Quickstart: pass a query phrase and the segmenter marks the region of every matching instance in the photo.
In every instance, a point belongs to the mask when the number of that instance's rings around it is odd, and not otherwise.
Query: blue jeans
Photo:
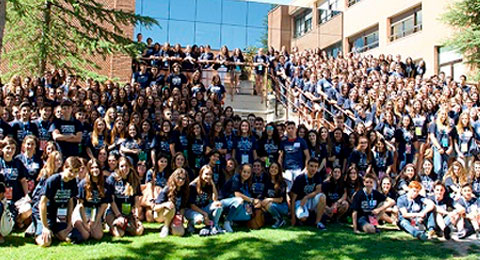
[[[221,200],[222,205],[224,210],[228,211],[226,218],[227,221],[246,221],[250,220],[251,216],[251,215],[246,212],[243,199],[236,197],[231,197],[233,198],[228,198]]]
[[[434,172],[437,173],[438,178],[441,180],[446,172],[448,167],[448,162],[449,156],[444,153],[445,154],[440,154],[436,147],[433,147],[433,156]]]
[[[269,209],[268,207],[268,211],[272,216],[272,217],[276,219],[280,219],[284,216],[288,215],[288,210],[289,210],[288,206],[286,202],[282,202],[284,203],[271,203]]]
[[[410,219],[401,218],[398,224],[400,227],[402,229],[413,236],[416,237],[420,234],[424,232],[424,231],[419,230],[417,227],[412,225]],[[428,214],[426,218],[424,219],[424,223],[428,230],[434,229],[435,225],[434,214]]]
[[[211,203],[206,206],[202,208],[201,209],[209,214],[209,219],[210,217],[213,222],[214,226],[218,226],[219,220],[223,211],[223,207],[213,207],[213,203]],[[185,212],[185,216],[189,221],[194,222],[204,222],[204,216],[200,213],[192,209],[187,209]]]

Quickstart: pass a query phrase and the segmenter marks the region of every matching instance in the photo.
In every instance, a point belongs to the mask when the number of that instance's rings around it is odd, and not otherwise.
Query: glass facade
[[[138,25],[135,29],[135,34],[142,33],[145,39],[149,37],[155,42],[163,43],[167,41],[173,44],[179,43],[183,46],[195,44],[200,45],[210,44],[213,49],[220,49],[221,46],[226,45],[231,49],[236,48],[244,49],[249,46],[262,47],[261,39],[267,32],[267,19],[268,11],[272,8],[272,4],[250,2],[237,0],[136,0],[136,13],[152,17],[158,21],[160,26],[155,26],[151,28],[146,28]]]

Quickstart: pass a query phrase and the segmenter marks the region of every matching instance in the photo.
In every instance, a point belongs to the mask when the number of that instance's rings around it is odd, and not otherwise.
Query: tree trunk
[[[47,37],[49,37],[50,24],[51,16],[51,4],[49,0],[45,0],[45,4],[43,12],[43,17],[44,21],[42,31],[42,37],[41,42],[42,40],[40,51],[40,58],[39,75],[43,75],[45,73],[47,61],[48,51],[47,41]]]
[[[3,42],[4,30],[6,22],[6,1],[8,0],[0,0],[0,58],[1,56],[3,46]]]

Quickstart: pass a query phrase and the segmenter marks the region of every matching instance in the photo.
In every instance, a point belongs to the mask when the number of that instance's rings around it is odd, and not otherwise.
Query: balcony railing
[[[348,6],[349,7],[361,1],[362,0],[348,0],[348,4],[347,2]]]
[[[418,24],[408,30],[398,31],[400,32],[393,33],[393,27],[392,30],[392,34],[390,37],[390,41],[394,41],[401,38],[405,37],[409,35],[417,32],[422,31],[422,24]]]
[[[379,46],[379,42],[378,40],[376,41],[371,43],[358,48],[352,48],[352,52],[361,53],[367,51],[371,49],[377,48]]]

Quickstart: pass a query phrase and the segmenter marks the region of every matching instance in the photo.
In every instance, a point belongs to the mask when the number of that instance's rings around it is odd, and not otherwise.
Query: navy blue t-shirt
[[[368,196],[366,192],[364,188],[364,190],[359,190],[355,195],[353,198],[351,207],[353,211],[357,211],[358,217],[359,218],[363,216],[369,216],[374,209],[381,203],[386,200],[386,198],[383,194],[376,190],[372,190],[372,191]]]
[[[26,169],[21,161],[15,158],[8,162],[1,158],[0,159],[0,182],[2,182],[6,185],[7,189],[12,188],[12,196],[11,201],[15,202],[25,196],[21,183],[22,179],[27,177],[28,174]]]
[[[59,130],[60,134],[67,135],[75,135],[79,132],[82,132],[82,128],[78,120],[72,118],[72,120],[67,121],[62,119],[58,119],[54,120],[50,128],[50,133],[57,129]],[[71,156],[78,156],[79,152],[78,147],[79,143],[75,143],[62,141],[57,141],[57,142],[65,159]]]
[[[312,179],[307,177],[309,176],[305,173],[296,177],[293,183],[292,187],[291,192],[297,195],[296,200],[301,200],[307,195],[315,191],[318,185],[322,185],[323,181],[320,176],[320,174],[315,174]]]
[[[298,137],[293,140],[286,139],[281,141],[280,148],[283,152],[283,168],[286,170],[302,170],[305,166],[305,157],[304,150],[308,150],[308,147],[304,139]]]
[[[155,201],[156,204],[161,204],[165,202],[169,201],[168,195],[169,191],[169,186],[165,186],[160,192]],[[177,212],[181,210],[185,205],[187,202],[182,200],[182,196],[181,196],[180,192],[178,192],[175,201],[175,208]]]
[[[86,192],[86,181],[84,178],[78,185],[78,198],[83,200],[83,203],[84,207],[95,208],[96,208],[100,207],[102,203],[103,204],[109,203],[112,201],[112,197],[110,193],[110,190],[108,189],[104,186],[104,196],[103,198],[100,196],[99,189],[96,183],[92,181],[91,185],[92,189],[92,195],[91,199],[87,199]]]
[[[55,174],[48,178],[45,184],[43,194],[48,199],[47,208],[47,219],[55,220],[57,216],[57,212],[58,208],[67,208],[69,200],[76,197],[78,192],[77,183],[75,178],[67,182],[64,182],[60,173]]]
[[[253,136],[246,137],[238,136],[235,140],[235,145],[234,143],[235,151],[235,158],[240,165],[243,164],[252,164],[254,160],[253,153],[253,151],[258,149],[256,138],[252,135]]]

